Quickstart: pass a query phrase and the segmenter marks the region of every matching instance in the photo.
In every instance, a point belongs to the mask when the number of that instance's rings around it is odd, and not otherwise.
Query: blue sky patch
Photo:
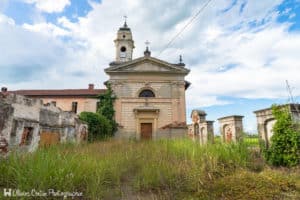
[[[230,3],[229,7],[226,8],[220,11],[223,13],[225,13],[229,11],[234,7],[237,5],[238,1],[239,0],[233,0],[231,4]]]
[[[4,10],[4,14],[14,19],[15,23],[21,25],[25,23],[32,24],[34,21],[34,15],[36,12],[36,11],[33,5],[16,1],[11,1]]]
[[[89,0],[72,0],[70,5],[65,8],[64,12],[60,13],[46,13],[44,14],[48,22],[56,23],[58,18],[62,17],[63,16],[67,17],[73,23],[78,21],[78,17],[83,17],[87,15],[91,10],[92,8],[88,1]],[[97,2],[99,3],[102,1],[100,0],[93,0],[93,2]]]
[[[21,25],[25,23],[29,24],[33,24],[38,15],[43,18],[48,22],[55,24],[57,23],[57,19],[63,16],[65,16],[72,22],[76,22],[78,21],[78,17],[83,17],[87,15],[91,10],[92,8],[89,2],[89,1],[92,2],[101,3],[101,0],[71,0],[71,5],[65,7],[63,11],[64,12],[54,13],[48,13],[39,11],[35,8],[35,4],[24,3],[20,1],[13,0],[8,3],[3,12],[6,15],[14,19],[16,23],[17,24]]]
[[[38,77],[45,73],[45,71],[43,71],[43,67],[40,65],[16,65],[12,66],[0,66],[1,72],[4,76],[1,76],[1,81],[3,81],[7,83],[17,83],[26,81],[30,81],[37,78]]]
[[[230,63],[225,65],[224,65],[218,68],[218,72],[225,72],[237,67],[238,67],[239,64],[237,63]]]
[[[278,22],[282,23],[287,21],[292,23],[292,24],[289,29],[291,31],[299,31],[300,29],[300,1],[298,0],[285,0],[282,4],[278,6],[278,10],[280,13],[279,17],[277,19]]]

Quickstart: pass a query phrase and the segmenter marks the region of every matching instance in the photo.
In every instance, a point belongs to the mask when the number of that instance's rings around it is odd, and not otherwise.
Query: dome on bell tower
[[[134,42],[132,38],[132,34],[130,29],[127,24],[126,19],[122,27],[120,27],[117,33],[117,38],[114,40],[116,49],[116,62],[126,62],[132,60],[132,56],[134,47]]]

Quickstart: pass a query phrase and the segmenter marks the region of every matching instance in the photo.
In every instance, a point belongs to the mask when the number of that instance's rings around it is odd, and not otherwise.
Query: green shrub
[[[116,99],[116,97],[109,83],[106,83],[107,89],[105,93],[100,95],[99,96],[100,104],[98,109],[97,112],[98,113],[101,115],[105,116],[109,121],[112,127],[113,133],[117,131],[117,127],[118,125],[115,120],[115,112],[113,104]]]
[[[273,127],[273,135],[271,139],[271,147],[267,150],[265,155],[268,162],[273,165],[278,166],[286,166],[291,167],[300,164],[300,132],[292,118],[290,112],[284,107],[273,106],[272,111],[275,118],[276,122]]]
[[[81,120],[84,121],[88,123],[88,127],[89,135],[88,139],[90,142],[93,141],[110,137],[113,135],[113,131],[112,126],[109,120],[105,117],[97,113],[87,112],[82,112],[79,117],[80,117]]]

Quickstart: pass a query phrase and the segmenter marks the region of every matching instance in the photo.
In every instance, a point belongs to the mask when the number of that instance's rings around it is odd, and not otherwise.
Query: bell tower
[[[116,49],[116,62],[126,62],[132,60],[132,56],[134,47],[134,42],[132,38],[132,34],[130,28],[127,26],[126,17],[125,15],[125,21],[123,27],[120,27],[117,33],[117,37],[114,41]]]

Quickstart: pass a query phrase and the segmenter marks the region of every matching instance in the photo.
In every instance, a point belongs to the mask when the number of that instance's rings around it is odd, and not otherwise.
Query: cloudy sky
[[[95,83],[98,88],[103,88],[103,82],[108,79],[103,70],[114,58],[114,40],[118,29],[123,23],[123,16],[128,15],[128,24],[132,30],[135,43],[134,58],[142,56],[145,48],[145,41],[149,39],[152,56],[176,63],[181,53],[185,63],[191,71],[187,78],[192,84],[187,93],[187,107],[189,116],[192,109],[203,109],[207,111],[209,119],[214,120],[222,116],[234,114],[245,115],[244,121],[246,131],[255,132],[256,128],[256,123],[253,111],[259,109],[267,107],[274,103],[288,103],[289,99],[285,81],[289,80],[295,100],[299,101],[300,90],[300,0],[212,0],[206,8],[196,19],[168,48],[164,48],[174,35],[176,35],[203,6],[208,0],[162,0],[158,1],[140,0],[0,0],[0,86],[7,86],[10,90],[24,89],[86,88],[89,83]]]

